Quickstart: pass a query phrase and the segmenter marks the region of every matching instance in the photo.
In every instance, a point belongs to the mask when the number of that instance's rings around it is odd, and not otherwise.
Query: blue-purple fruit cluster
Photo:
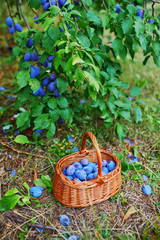
[[[85,158],[80,161],[82,162],[75,162],[67,167],[63,169],[62,173],[70,180],[72,180],[76,182],[87,181],[97,178],[98,174],[98,163],[91,162],[87,161],[89,160]],[[102,175],[105,175],[114,170],[116,166],[116,163],[113,161],[107,161],[103,159],[102,160]]]
[[[9,31],[12,35],[15,31],[15,30],[19,32],[22,32],[22,26],[19,24],[15,24],[14,26],[13,21],[11,17],[7,17],[6,19],[6,23],[9,28]]]

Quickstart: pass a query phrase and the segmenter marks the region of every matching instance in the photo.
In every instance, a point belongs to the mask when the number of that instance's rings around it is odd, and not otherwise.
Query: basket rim
[[[81,154],[83,155],[82,157],[86,156],[90,153],[88,152],[96,152],[95,149],[86,150],[86,148],[84,152],[83,150],[83,153],[80,153],[80,151],[72,154],[70,154],[60,159],[57,163],[55,169],[55,174],[57,174],[63,183],[64,184],[70,186],[68,187],[79,188],[81,189],[93,187],[106,182],[111,180],[111,179],[116,177],[121,170],[121,165],[119,159],[112,153],[106,150],[102,149],[100,149],[100,152],[106,154],[107,154],[112,157],[113,157],[112,161],[116,162],[116,166],[114,170],[105,175],[104,174],[101,178],[98,174],[97,178],[88,181],[80,182],[75,182],[68,179],[62,172],[63,168],[62,170],[61,164],[72,156],[76,157],[76,156]],[[75,161],[78,161],[76,158]],[[74,159],[73,160],[74,162]]]

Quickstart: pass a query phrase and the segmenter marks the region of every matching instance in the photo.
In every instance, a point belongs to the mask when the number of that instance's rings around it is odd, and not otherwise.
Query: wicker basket
[[[64,206],[68,207],[79,208],[84,207],[98,203],[99,203],[109,198],[114,195],[120,190],[121,186],[121,165],[117,157],[111,153],[107,151],[102,149],[100,150],[96,139],[91,132],[86,132],[83,138],[81,151],[64,157],[56,164],[55,173],[53,180],[53,191],[54,195]],[[95,162],[96,164],[98,158],[98,174],[97,178],[89,181],[81,182],[75,182],[68,179],[62,172],[63,169],[71,164],[76,161],[80,162],[85,156],[89,162]],[[111,172],[107,174],[102,176],[102,164],[101,159],[110,160],[114,161],[116,164],[116,168]],[[95,149],[90,150],[86,150],[85,146],[86,140],[89,135],[94,145]]]

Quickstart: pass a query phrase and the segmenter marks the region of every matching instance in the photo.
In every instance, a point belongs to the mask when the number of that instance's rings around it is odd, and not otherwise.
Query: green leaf
[[[122,141],[126,134],[126,130],[124,126],[121,124],[117,123],[116,126],[116,133],[118,137],[120,140],[121,141]]]
[[[29,82],[29,86],[30,84],[31,89],[33,92],[34,94],[40,87],[40,83],[35,77],[34,79],[30,79]]]
[[[29,193],[30,188],[28,184],[25,182],[21,185],[26,188]]]
[[[29,117],[30,113],[29,111],[25,111],[21,113],[20,113],[17,118],[16,120],[17,128],[19,128],[23,126],[24,126],[24,125],[27,121]]]
[[[23,70],[19,71],[16,77],[17,81],[18,84],[20,88],[21,88],[25,87],[28,83],[29,79],[30,81],[30,76],[28,72]]]
[[[56,109],[57,105],[57,102],[55,98],[51,98],[48,102],[47,104],[49,105],[47,106],[53,110]]]
[[[43,114],[39,116],[35,119],[34,124],[34,130],[37,129],[43,129],[48,127],[50,123],[48,117],[49,119],[49,114]]]
[[[37,8],[39,8],[41,4],[41,0],[29,0],[29,4],[31,8],[39,9]]]
[[[160,41],[158,42],[159,41],[155,42],[157,41],[153,42],[152,43],[152,47],[154,52],[156,56],[159,56],[160,54]]]
[[[84,63],[83,59],[80,58],[78,54],[76,54],[73,58],[72,66],[73,65],[74,65],[78,63]]]
[[[58,28],[54,27],[50,27],[48,31],[48,35],[52,40],[54,42],[59,39],[60,30]]]
[[[98,15],[96,11],[88,11],[87,14],[87,20],[96,24],[97,25],[101,25],[101,20]]]
[[[59,119],[60,115],[58,109],[55,110],[50,112],[50,115],[52,122],[55,122]]]
[[[85,76],[89,81],[90,84],[96,88],[97,92],[99,91],[99,85],[95,78],[89,73],[89,72],[85,71],[83,72]]]
[[[50,10],[53,15],[57,15],[60,11],[60,8],[54,5],[50,7]]]
[[[34,45],[35,47],[38,43],[40,39],[41,35],[39,31],[38,31],[34,34],[33,39]]]
[[[78,34],[77,37],[78,42],[81,44],[82,44],[82,46],[86,47],[90,47],[90,40],[88,39],[89,38],[84,35]]]
[[[48,11],[46,12],[41,15],[40,15],[38,19],[36,19],[36,21],[44,19],[46,16],[50,14],[50,12]]]
[[[111,112],[111,113],[115,114],[116,112],[116,107],[111,101],[107,101],[107,103],[108,107]]]
[[[57,81],[57,86],[60,93],[60,94],[66,91],[68,87],[69,83],[68,85],[68,80],[67,79],[63,77],[59,77]]]
[[[55,133],[56,129],[55,125],[52,121],[49,128],[49,129],[47,133],[47,138],[48,140],[52,138]]]
[[[69,118],[70,114],[69,109],[65,108],[67,109],[61,109],[60,114],[63,119],[67,121],[69,120]]]
[[[58,99],[57,100],[57,104],[58,104],[60,108],[66,108],[68,106],[68,102],[66,98],[63,96],[62,96]]]
[[[102,22],[102,27],[105,28],[109,23],[109,18],[108,14],[105,10],[101,10],[100,13],[101,15],[102,13],[102,20],[101,18]]]
[[[10,196],[20,192],[18,190],[17,188],[12,188],[14,189],[10,189],[10,190],[6,192],[4,196]]]
[[[137,107],[134,107],[134,111],[135,119],[136,123],[137,123],[141,120],[142,114],[141,110]]]
[[[130,93],[130,96],[133,97],[138,96],[141,92],[141,88],[135,87],[133,87]]]
[[[132,31],[133,25],[133,20],[132,19],[128,19],[124,21],[122,26],[123,32],[126,36],[127,35]]]
[[[22,51],[22,48],[16,47],[14,47],[12,51],[13,52],[13,56],[17,57],[18,56],[19,56]]]
[[[0,211],[4,211],[8,210],[13,209],[18,202],[21,197],[20,195],[13,195],[11,196],[7,196],[3,197],[0,201]]]
[[[40,186],[44,188],[47,188],[47,186],[43,181],[42,179],[38,178],[35,180],[34,179],[34,183],[36,186]]]
[[[141,34],[139,38],[142,49],[145,51],[147,50],[149,43],[149,42],[143,34]]]
[[[117,88],[113,87],[108,87],[109,90],[112,94],[113,92],[113,94],[117,99],[119,95],[118,92]]]
[[[131,116],[129,111],[122,111],[118,114],[126,120],[131,122]]]
[[[39,105],[37,105],[32,108],[32,117],[37,117],[42,114],[43,109],[45,105],[41,104]]]
[[[125,48],[121,39],[117,38],[113,40],[115,41],[112,42],[112,46],[115,53],[116,57],[119,55],[122,59],[125,59],[127,52],[126,48]]]
[[[15,136],[17,137],[13,140],[18,143],[23,144],[29,143],[29,141],[27,137],[23,135],[17,135],[19,136]]]
[[[145,29],[145,24],[144,24],[142,19],[139,17],[137,17],[137,21],[136,19],[134,27],[136,32],[137,37],[138,37],[142,34],[144,33]]]
[[[137,11],[136,7],[132,4],[128,4],[127,7],[126,7],[130,15],[135,16]]]
[[[47,187],[52,188],[52,181],[49,175],[42,175],[41,178],[43,181],[47,186]]]

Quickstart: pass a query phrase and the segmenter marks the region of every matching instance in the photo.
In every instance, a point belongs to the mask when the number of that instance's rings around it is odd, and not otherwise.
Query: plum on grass
[[[15,31],[15,28],[16,27],[12,26],[9,28],[9,31],[12,35]]]
[[[83,181],[86,180],[87,175],[85,171],[83,170],[76,170],[75,173],[76,177]]]
[[[22,26],[19,24],[15,24],[15,28],[18,32],[22,32]]]
[[[50,80],[48,79],[50,78],[44,78],[42,81],[42,86],[47,86],[48,85]]]
[[[59,220],[62,225],[65,226],[69,226],[70,224],[70,220],[68,216],[66,215],[61,215]]]
[[[12,27],[13,23],[13,21],[11,17],[7,17],[6,19],[6,23],[8,27]]]
[[[29,61],[31,57],[30,53],[27,52],[24,56],[24,61]]]
[[[62,124],[62,122],[63,124],[65,120],[61,117],[58,119],[58,122]]]
[[[73,175],[75,171],[75,167],[72,165],[68,166],[68,167],[66,171],[67,176],[69,176]]]
[[[70,236],[67,240],[78,240],[79,238],[78,239],[76,235],[74,235]]]
[[[83,166],[87,166],[88,164],[88,159],[85,159],[85,158],[81,160],[81,165]]]
[[[34,186],[36,187],[31,187],[29,192],[30,192],[31,195],[36,198],[41,197],[43,189],[42,191],[42,188],[39,188],[39,186]]]
[[[151,187],[148,185],[143,185],[142,188],[143,193],[147,195],[147,196],[150,195],[151,195],[152,191]]]
[[[43,131],[42,129],[37,129],[33,132],[33,136],[34,135],[37,133],[40,138],[41,134]]]
[[[121,8],[119,4],[117,4],[115,8],[116,8],[116,11],[115,12],[119,14],[121,12]]]

